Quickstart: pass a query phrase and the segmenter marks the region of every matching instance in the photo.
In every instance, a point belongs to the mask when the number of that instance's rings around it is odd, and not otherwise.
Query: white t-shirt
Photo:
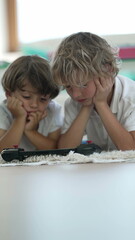
[[[127,77],[121,76],[120,75],[116,77],[115,82],[114,92],[112,100],[110,107],[111,110],[123,127],[128,131],[135,131],[135,82]],[[115,150],[116,148],[103,125],[103,124],[97,112],[93,109],[90,115],[90,117],[87,124],[84,135],[86,134],[88,139],[99,146],[104,150]],[[69,128],[73,121],[77,116],[81,108],[81,104],[72,100],[71,98],[68,98],[65,103],[65,115],[64,124],[62,129],[62,133],[65,133]]]
[[[38,132],[45,136],[48,136],[49,133],[53,132],[62,127],[63,123],[63,118],[62,109],[61,105],[56,102],[52,100],[49,104],[48,107],[47,116],[43,119],[40,121],[39,125]],[[0,105],[0,129],[8,130],[10,127],[12,123],[13,119],[11,112],[8,110],[6,104],[6,100],[4,100]],[[35,150],[35,146],[33,146],[27,138],[23,135],[22,139],[19,145],[19,147],[24,149],[28,151],[29,150]],[[14,141],[13,144],[14,146]]]

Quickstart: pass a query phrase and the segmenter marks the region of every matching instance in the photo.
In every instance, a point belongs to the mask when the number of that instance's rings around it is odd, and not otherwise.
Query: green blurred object
[[[120,74],[131,79],[135,81],[135,72],[121,71]]]
[[[0,61],[0,69],[5,69],[10,63],[6,61]]]
[[[48,51],[38,48],[34,47],[27,46],[23,46],[21,50],[24,55],[38,55],[48,60],[49,58],[49,56]]]

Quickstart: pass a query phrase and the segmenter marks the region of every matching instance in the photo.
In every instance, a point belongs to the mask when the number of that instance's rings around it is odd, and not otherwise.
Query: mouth
[[[27,112],[27,116],[29,116],[31,112]]]
[[[31,110],[31,112],[27,112],[27,120],[32,112]]]
[[[30,113],[31,112],[27,112],[27,116],[26,119],[28,122]]]
[[[37,111],[30,111],[26,113],[28,114],[26,115],[31,115],[29,114],[33,113]]]
[[[88,99],[81,99],[77,100],[78,102],[82,103],[86,101]]]

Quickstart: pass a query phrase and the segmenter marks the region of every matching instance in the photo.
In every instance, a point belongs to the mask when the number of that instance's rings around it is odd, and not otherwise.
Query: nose
[[[34,98],[36,99],[32,99],[30,105],[31,108],[37,108],[38,106],[38,99]]]
[[[81,89],[78,87],[73,87],[72,90],[72,97],[75,99],[79,98],[82,94],[81,93]]]

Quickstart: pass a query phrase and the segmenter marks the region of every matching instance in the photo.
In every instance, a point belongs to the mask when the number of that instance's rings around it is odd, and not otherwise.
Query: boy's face
[[[50,101],[49,95],[44,96],[37,92],[38,91],[34,88],[32,86],[27,80],[26,83],[22,90],[17,90],[12,93],[11,92],[11,96],[13,96],[20,100],[22,102],[22,106],[23,106],[28,115],[32,112],[38,112],[36,111],[42,112],[44,113],[47,108],[48,105]]]
[[[93,98],[96,92],[96,87],[94,81],[95,80],[89,80],[85,85],[80,87],[73,85],[66,85],[65,87],[67,92],[70,96],[71,98],[77,102],[78,102],[83,105],[88,106],[86,105],[91,105],[93,102]]]

